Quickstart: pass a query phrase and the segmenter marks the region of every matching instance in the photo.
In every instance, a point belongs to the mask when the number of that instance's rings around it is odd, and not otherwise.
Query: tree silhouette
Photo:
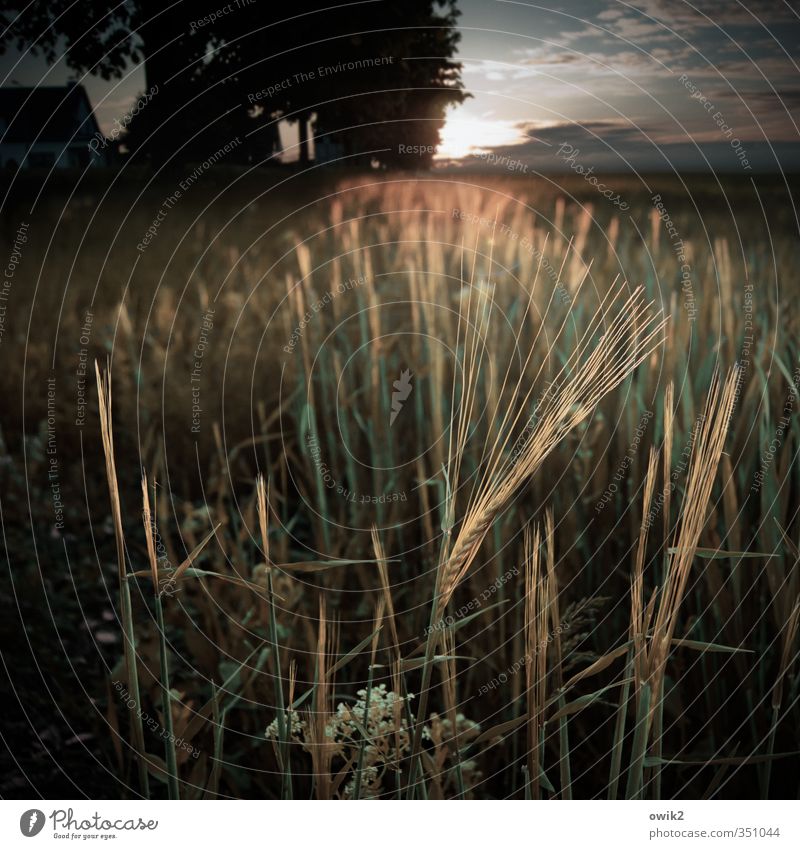
[[[299,126],[299,160],[309,161],[312,134],[353,162],[373,161],[385,165],[416,168],[430,164],[447,106],[464,100],[459,64],[452,59],[458,42],[456,0],[368,0],[336,5],[302,0],[281,8],[260,0],[195,0],[166,4],[149,0],[101,0],[86,5],[71,0],[51,0],[32,4],[21,13],[1,12],[0,51],[11,43],[54,61],[62,55],[70,69],[111,79],[121,77],[133,62],[144,64],[147,91],[156,91],[132,123],[127,144],[159,163],[171,159],[192,161],[204,158],[238,136],[239,141],[229,159],[259,162],[273,155],[279,119]]]
[[[359,5],[357,12],[344,16],[341,9],[318,10],[305,17],[301,38],[287,34],[283,65],[289,84],[285,90],[285,115],[299,120],[302,128],[313,114],[317,136],[337,143],[351,160],[358,157],[388,165],[417,168],[431,163],[431,152],[410,155],[397,153],[400,146],[430,148],[437,144],[447,105],[461,103],[466,96],[460,80],[460,65],[452,59],[460,36],[455,26],[458,15],[455,1],[406,0],[402,3],[373,2]],[[299,3],[306,10],[320,5]],[[301,135],[301,160],[306,158]]]

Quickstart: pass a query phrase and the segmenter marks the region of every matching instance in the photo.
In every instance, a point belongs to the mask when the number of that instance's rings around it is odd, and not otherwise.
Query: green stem
[[[657,702],[654,714],[653,731],[653,751],[655,758],[652,777],[654,783],[653,798],[657,800],[661,800],[661,789],[662,769],[660,761],[662,756],[662,750],[663,743],[662,739],[663,725],[663,698]]]
[[[282,799],[292,799],[292,788],[289,749],[289,718],[285,710],[285,706],[281,673],[277,629],[277,619],[275,608],[272,571],[268,565],[268,603],[271,652],[273,660],[273,669],[278,705],[277,717],[280,740],[279,748],[280,758],[280,767],[282,774]]]
[[[417,720],[415,726],[410,763],[410,770],[408,786],[408,798],[413,800],[418,773],[422,776],[421,763],[421,746],[423,729],[428,700],[428,693],[431,682],[433,662],[438,636],[438,624],[436,614],[436,610],[438,603],[438,593],[432,607],[428,634],[426,641],[426,648],[423,666],[420,699]]]
[[[644,764],[647,748],[651,699],[651,685],[644,683],[641,688],[640,700],[635,729],[631,757],[631,762],[626,795],[627,799],[640,799],[642,794]]]
[[[217,687],[212,683],[212,716],[214,725],[213,730],[213,739],[214,761],[209,781],[209,791],[213,794],[212,798],[218,796],[222,762],[224,727],[226,713],[220,710],[220,693]],[[208,791],[205,798],[209,798]]]
[[[442,621],[438,614],[440,586],[441,566],[444,561],[440,557],[440,566],[437,570],[434,592],[427,634],[417,721],[415,727],[412,747],[408,791],[408,798],[413,800],[418,771],[422,779],[423,773],[421,766],[421,751],[422,735],[427,709],[429,689],[431,684],[433,661],[438,640],[440,628]],[[445,551],[446,540],[443,540],[442,552]]]
[[[630,690],[630,679],[633,673],[633,648],[628,651],[625,668],[625,677],[626,681],[622,688],[617,713],[612,751],[608,793],[608,800],[616,800],[618,796],[620,774],[627,712]]]
[[[141,715],[141,706],[139,686],[135,637],[133,623],[130,587],[127,578],[123,578],[120,582],[121,608],[123,622],[124,640],[124,659],[128,689],[134,704],[129,710],[134,747],[137,753],[137,768],[141,790],[145,798],[150,798],[149,780],[144,743],[144,736]]]
[[[568,720],[567,716],[561,716],[559,722],[560,762],[561,794],[563,800],[571,800],[572,798],[569,738],[568,733]],[[559,699],[558,704],[560,709],[564,707],[566,703],[565,697],[562,695]]]
[[[156,587],[155,603],[159,638],[159,646],[161,673],[162,703],[162,709],[166,734],[165,747],[166,762],[168,775],[168,791],[170,800],[176,800],[180,798],[177,764],[171,707],[172,703],[164,621],[161,596]]]

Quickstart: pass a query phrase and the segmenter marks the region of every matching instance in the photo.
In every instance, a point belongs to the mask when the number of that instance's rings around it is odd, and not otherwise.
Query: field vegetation
[[[629,208],[610,203],[584,180],[437,174],[398,177],[333,171],[322,181],[284,174],[254,178],[243,171],[210,172],[155,225],[154,214],[174,183],[95,178],[72,194],[18,187],[4,209],[4,255],[9,255],[21,221],[29,224],[5,314],[0,496],[10,580],[4,602],[5,644],[21,648],[9,717],[28,779],[5,778],[4,795],[86,792],[187,798],[552,798],[797,797],[800,723],[797,630],[800,613],[799,316],[795,298],[799,254],[790,188],[777,182],[617,178],[613,187]]]

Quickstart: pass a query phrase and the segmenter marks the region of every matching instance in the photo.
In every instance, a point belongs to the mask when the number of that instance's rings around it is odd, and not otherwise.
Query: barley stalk
[[[116,472],[113,437],[112,396],[110,368],[101,376],[99,364],[95,360],[95,368],[98,391],[101,431],[117,554],[118,575],[123,636],[124,665],[127,686],[134,704],[129,710],[134,749],[137,753],[137,764],[140,788],[145,797],[149,798],[149,785],[141,711],[141,703],[137,665],[136,647],[126,563],[124,535],[121,516],[121,505]]]

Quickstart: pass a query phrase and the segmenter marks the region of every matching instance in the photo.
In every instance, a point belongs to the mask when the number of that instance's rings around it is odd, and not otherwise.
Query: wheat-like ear
[[[637,621],[636,591],[632,621],[637,709],[637,725],[627,791],[629,798],[639,798],[642,792],[645,757],[652,736],[654,764],[652,781],[656,797],[660,797],[663,696],[665,671],[690,570],[706,520],[710,498],[736,398],[740,369],[734,367],[721,387],[719,374],[715,372],[704,410],[693,430],[693,442],[685,494],[681,507],[680,518],[674,534],[674,545],[669,548],[664,586],[660,596],[651,641],[647,641],[656,597],[655,592],[643,618]],[[655,466],[652,453],[648,475],[646,500],[650,498]],[[637,564],[634,580],[640,598],[641,588],[640,568]],[[642,522],[643,533],[650,526],[646,514]]]
[[[470,503],[448,558],[443,561],[438,602],[438,612],[443,611],[456,588],[464,578],[494,520],[524,483],[539,469],[547,456],[571,430],[591,415],[601,399],[626,379],[664,340],[665,320],[644,301],[642,288],[638,288],[623,303],[616,315],[610,317],[614,307],[621,301],[624,289],[620,287],[612,292],[592,319],[578,345],[553,382],[533,417],[526,424],[527,435],[515,454],[507,457],[508,433],[491,451],[488,472]],[[605,331],[595,345],[592,337],[604,325]],[[531,393],[531,388],[521,400],[523,409]],[[520,400],[518,391],[510,403],[514,407]]]
[[[259,474],[257,478],[257,509],[259,521],[259,526],[262,542],[262,547],[267,567],[269,570],[270,564],[268,525],[268,497],[266,485],[263,475]]]
[[[121,507],[115,463],[112,420],[112,394],[110,373],[107,371],[101,375],[99,364],[95,361],[96,378],[99,398],[99,410],[101,429],[101,433],[109,492],[117,552],[118,577],[121,581],[125,579],[126,572],[124,546],[124,536],[121,517]]]
[[[451,548],[445,539],[437,569],[431,617],[431,629],[428,633],[420,694],[420,716],[425,715],[432,662],[439,632],[437,626],[454,592],[466,575],[493,522],[518,490],[541,466],[547,456],[571,430],[591,415],[600,400],[623,381],[664,342],[664,331],[667,321],[644,300],[642,286],[625,298],[626,283],[611,288],[590,320],[575,348],[553,380],[523,429],[524,437],[517,450],[508,456],[507,451],[511,438],[534,391],[534,381],[524,393],[521,380],[514,386],[508,405],[509,411],[499,429],[500,435],[483,457],[488,459],[470,498],[464,518]],[[447,465],[447,479],[454,493],[457,489],[458,473],[467,440],[480,369],[476,340],[486,322],[482,306],[476,319],[465,322],[463,375],[465,388],[461,396],[456,436]],[[409,798],[413,798],[421,768],[419,761],[422,738],[422,721],[418,719],[413,737],[409,783]],[[533,344],[522,369],[524,374],[533,352]],[[593,338],[603,330],[598,341]],[[560,337],[560,329],[552,344]]]
[[[715,373],[703,413],[696,424],[684,499],[682,503],[680,519],[674,535],[674,544],[669,550],[666,578],[653,627],[653,634],[647,660],[647,671],[654,707],[661,696],[665,668],[690,570],[705,523],[712,490],[736,398],[740,369],[736,367],[730,371],[723,386],[717,373]]]
[[[96,360],[95,367],[98,392],[101,433],[116,545],[121,615],[124,641],[123,647],[126,682],[134,704],[129,707],[133,744],[138,756],[137,765],[141,791],[149,798],[149,779],[145,760],[146,758],[135,646],[135,640],[130,592],[127,577],[124,534],[121,516],[121,502],[116,471],[113,437],[112,402],[112,392],[110,370],[102,374]]]
[[[160,583],[159,585],[158,563],[153,532],[152,514],[149,495],[147,476],[143,474],[141,483],[142,491],[143,510],[142,517],[145,533],[148,558],[150,564],[153,584],[155,594],[159,593]]]

